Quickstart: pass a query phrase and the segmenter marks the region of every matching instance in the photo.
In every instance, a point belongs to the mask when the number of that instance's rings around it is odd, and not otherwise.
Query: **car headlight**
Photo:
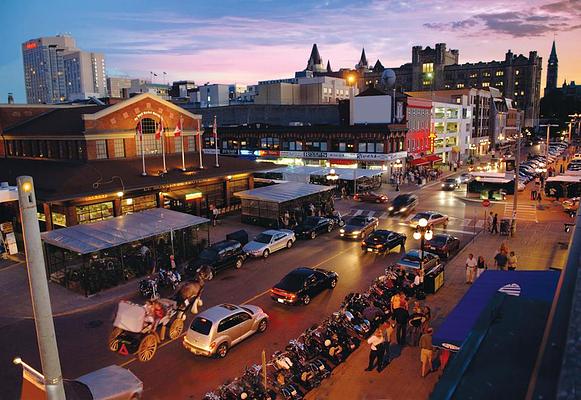
[[[392,207],[391,205],[388,209],[388,211],[393,211],[394,209],[393,205]]]
[[[440,186],[444,187],[447,185],[443,184]]]
[[[352,234],[357,235],[361,233],[361,231],[353,231]]]
[[[340,233],[345,233],[345,230],[344,229],[340,229]]]
[[[407,209],[407,207],[404,207],[400,209],[400,211],[405,212]]]

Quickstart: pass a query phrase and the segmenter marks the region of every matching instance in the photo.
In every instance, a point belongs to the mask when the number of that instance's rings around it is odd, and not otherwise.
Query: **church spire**
[[[365,52],[364,48],[363,48],[359,62],[356,67],[357,69],[364,68],[368,68],[368,63]]]
[[[553,41],[551,51],[548,61],[547,70],[547,74],[545,91],[545,95],[552,92],[557,88],[558,70],[558,60],[556,50],[556,44],[554,39]]]
[[[329,73],[333,72],[330,64],[330,60],[329,59],[327,65],[326,69],[328,73]]]
[[[558,59],[557,57],[555,40],[553,40],[553,42],[551,52],[549,58],[549,63],[554,62],[554,63],[558,63]]]
[[[308,61],[306,70],[316,72],[323,72],[324,70],[324,65],[316,44],[313,44],[312,50]]]

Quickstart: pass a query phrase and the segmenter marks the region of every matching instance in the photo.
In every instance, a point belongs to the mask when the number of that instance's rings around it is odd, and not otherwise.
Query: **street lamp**
[[[327,181],[334,186],[336,192],[337,187],[336,185],[339,178],[339,177],[338,173],[337,175],[335,169],[330,169],[329,173],[326,177]]]
[[[400,182],[400,174],[401,170],[403,167],[402,161],[398,159],[398,160],[395,161],[392,166],[395,170],[396,176],[395,180],[396,182],[396,189],[394,190],[398,191],[400,190],[399,186]]]
[[[433,236],[433,233],[431,229],[428,225],[428,221],[424,218],[421,218],[418,222],[416,229],[413,234],[413,238],[416,240],[420,240],[420,272],[423,273],[424,248],[425,240],[431,240]]]

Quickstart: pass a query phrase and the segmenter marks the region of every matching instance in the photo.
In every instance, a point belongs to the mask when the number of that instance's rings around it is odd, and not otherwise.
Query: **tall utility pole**
[[[541,125],[538,126],[542,127],[546,127],[547,128],[547,132],[545,148],[545,157],[547,157],[547,162],[548,160],[548,155],[550,135],[550,128],[553,127],[557,127],[560,125],[554,124],[545,124]]]
[[[521,149],[521,134],[519,131],[517,138],[515,156],[514,184],[513,208],[513,214],[512,218],[513,218],[512,224],[516,224],[517,209],[518,203],[518,195],[519,173],[518,175],[520,163]]]
[[[39,225],[37,215],[37,208],[32,176],[19,176],[17,182],[19,203],[23,232],[30,289],[39,350],[43,374],[44,374],[47,399],[52,400],[65,400],[65,395],[56,338],[48,287],[48,283],[42,249]]]

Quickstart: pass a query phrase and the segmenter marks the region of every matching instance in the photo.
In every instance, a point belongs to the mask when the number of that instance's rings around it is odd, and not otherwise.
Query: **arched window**
[[[150,155],[161,154],[161,140],[157,140],[155,137],[155,134],[157,126],[157,122],[150,118],[141,118],[141,124],[143,135],[143,150],[146,155]],[[136,151],[137,155],[141,155],[142,147],[139,135],[137,133],[136,138]],[[137,131],[137,125],[136,126],[136,133]]]

